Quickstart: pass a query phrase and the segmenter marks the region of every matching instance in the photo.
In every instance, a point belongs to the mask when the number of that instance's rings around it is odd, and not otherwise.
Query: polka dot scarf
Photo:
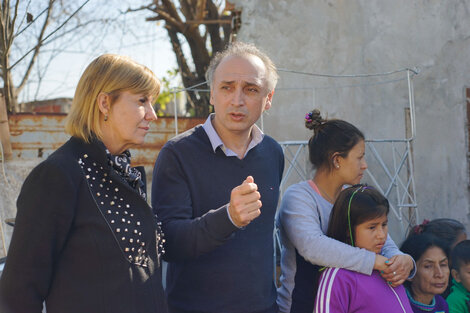
[[[106,153],[108,158],[108,162],[111,167],[133,188],[137,191],[144,200],[146,200],[146,195],[142,178],[140,171],[135,168],[130,166],[131,160],[131,155],[129,151],[125,150],[122,154],[116,155],[112,155],[107,148]]]

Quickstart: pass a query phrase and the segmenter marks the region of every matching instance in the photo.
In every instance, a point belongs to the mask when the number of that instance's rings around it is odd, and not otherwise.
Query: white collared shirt
[[[212,124],[212,120],[215,116],[215,113],[211,113],[203,125],[203,128],[208,136],[212,146],[214,153],[219,146],[226,156],[239,156],[235,152],[226,147],[220,137],[217,133]],[[243,157],[245,157],[250,150],[260,143],[264,139],[264,134],[258,126],[255,123],[252,128],[251,135],[251,140]]]

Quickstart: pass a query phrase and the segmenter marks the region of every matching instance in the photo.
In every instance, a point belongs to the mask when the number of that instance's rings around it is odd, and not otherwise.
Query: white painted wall
[[[458,220],[470,227],[467,153],[468,149],[465,87],[470,87],[470,2],[465,0],[437,1],[415,1],[403,0],[387,1],[295,0],[257,1],[233,0],[237,7],[242,8],[242,26],[237,40],[254,43],[270,55],[279,68],[315,73],[348,74],[386,72],[402,68],[418,66],[422,71],[414,79],[417,133],[414,142],[415,176],[420,218],[450,217]],[[405,81],[366,87],[338,88],[345,85],[371,83],[402,78],[404,75],[393,75],[379,79],[323,79],[281,72],[281,77],[274,100],[273,107],[264,118],[265,131],[279,140],[303,140],[312,135],[303,126],[303,115],[315,106],[331,116],[348,120],[363,130],[368,138],[405,138],[404,109],[407,105],[408,90]]]

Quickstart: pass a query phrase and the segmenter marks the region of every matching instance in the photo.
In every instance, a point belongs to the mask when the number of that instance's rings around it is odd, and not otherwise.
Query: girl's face
[[[426,252],[416,262],[417,270],[415,275],[411,282],[411,287],[414,295],[419,296],[432,296],[443,293],[446,289],[448,283],[449,271],[447,256],[441,248],[434,246],[426,250]]]
[[[380,253],[385,243],[387,237],[388,229],[388,219],[386,215],[366,221],[360,224],[355,227],[355,239],[354,245],[360,248],[363,248],[375,253]]]
[[[364,172],[367,168],[367,164],[364,157],[365,153],[365,144],[364,140],[360,140],[349,152],[345,158],[338,156],[336,160],[335,168],[337,172],[344,184],[354,185],[359,183],[363,176]]]

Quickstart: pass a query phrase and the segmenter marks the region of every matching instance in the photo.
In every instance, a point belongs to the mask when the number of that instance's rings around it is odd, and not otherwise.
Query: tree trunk
[[[10,70],[6,70],[9,68],[9,55],[7,54],[1,58],[2,62],[1,66],[2,68],[2,79],[4,84],[3,87],[3,94],[5,105],[8,112],[18,112],[17,98],[15,94],[15,89],[12,78]]]
[[[196,76],[196,74],[192,72],[187,64],[186,59],[182,50],[181,45],[176,32],[169,24],[164,27],[166,28],[177,60],[184,86],[189,87],[205,82],[205,78],[204,75],[200,76]],[[193,112],[194,117],[207,117],[211,111],[211,107],[209,99],[209,92],[201,92],[188,90],[186,93],[188,102],[187,107],[188,110]],[[204,88],[204,86],[200,86],[199,88]]]
[[[211,113],[210,94],[209,92],[198,92],[199,97],[199,101],[197,102],[196,103],[195,112],[195,116],[198,117],[206,117]]]
[[[8,112],[12,112],[15,113],[19,112],[19,110],[15,89],[10,71],[7,71],[4,76],[4,83],[3,94],[4,98],[5,106]]]
[[[12,150],[10,138],[10,133],[7,113],[6,104],[4,100],[4,97],[0,95],[0,142],[2,146],[3,150],[4,158],[5,159],[1,161],[7,160],[12,158]]]
[[[203,84],[205,81],[205,74],[212,56],[217,52],[223,50],[230,40],[232,27],[230,22],[234,14],[227,15],[223,14],[219,14],[219,9],[214,0],[182,0],[178,1],[168,0],[152,0],[153,6],[145,7],[157,15],[146,20],[151,21],[155,21],[164,20],[166,29],[168,33],[176,58],[182,79],[183,84],[187,89],[187,110],[192,116],[199,117],[205,117],[213,111],[210,101],[210,96],[209,92],[203,91],[197,91],[190,87],[197,86],[195,89],[203,89],[208,88]],[[180,40],[183,36],[189,48],[188,55],[184,55]],[[192,63],[194,67],[193,70],[187,65]]]

